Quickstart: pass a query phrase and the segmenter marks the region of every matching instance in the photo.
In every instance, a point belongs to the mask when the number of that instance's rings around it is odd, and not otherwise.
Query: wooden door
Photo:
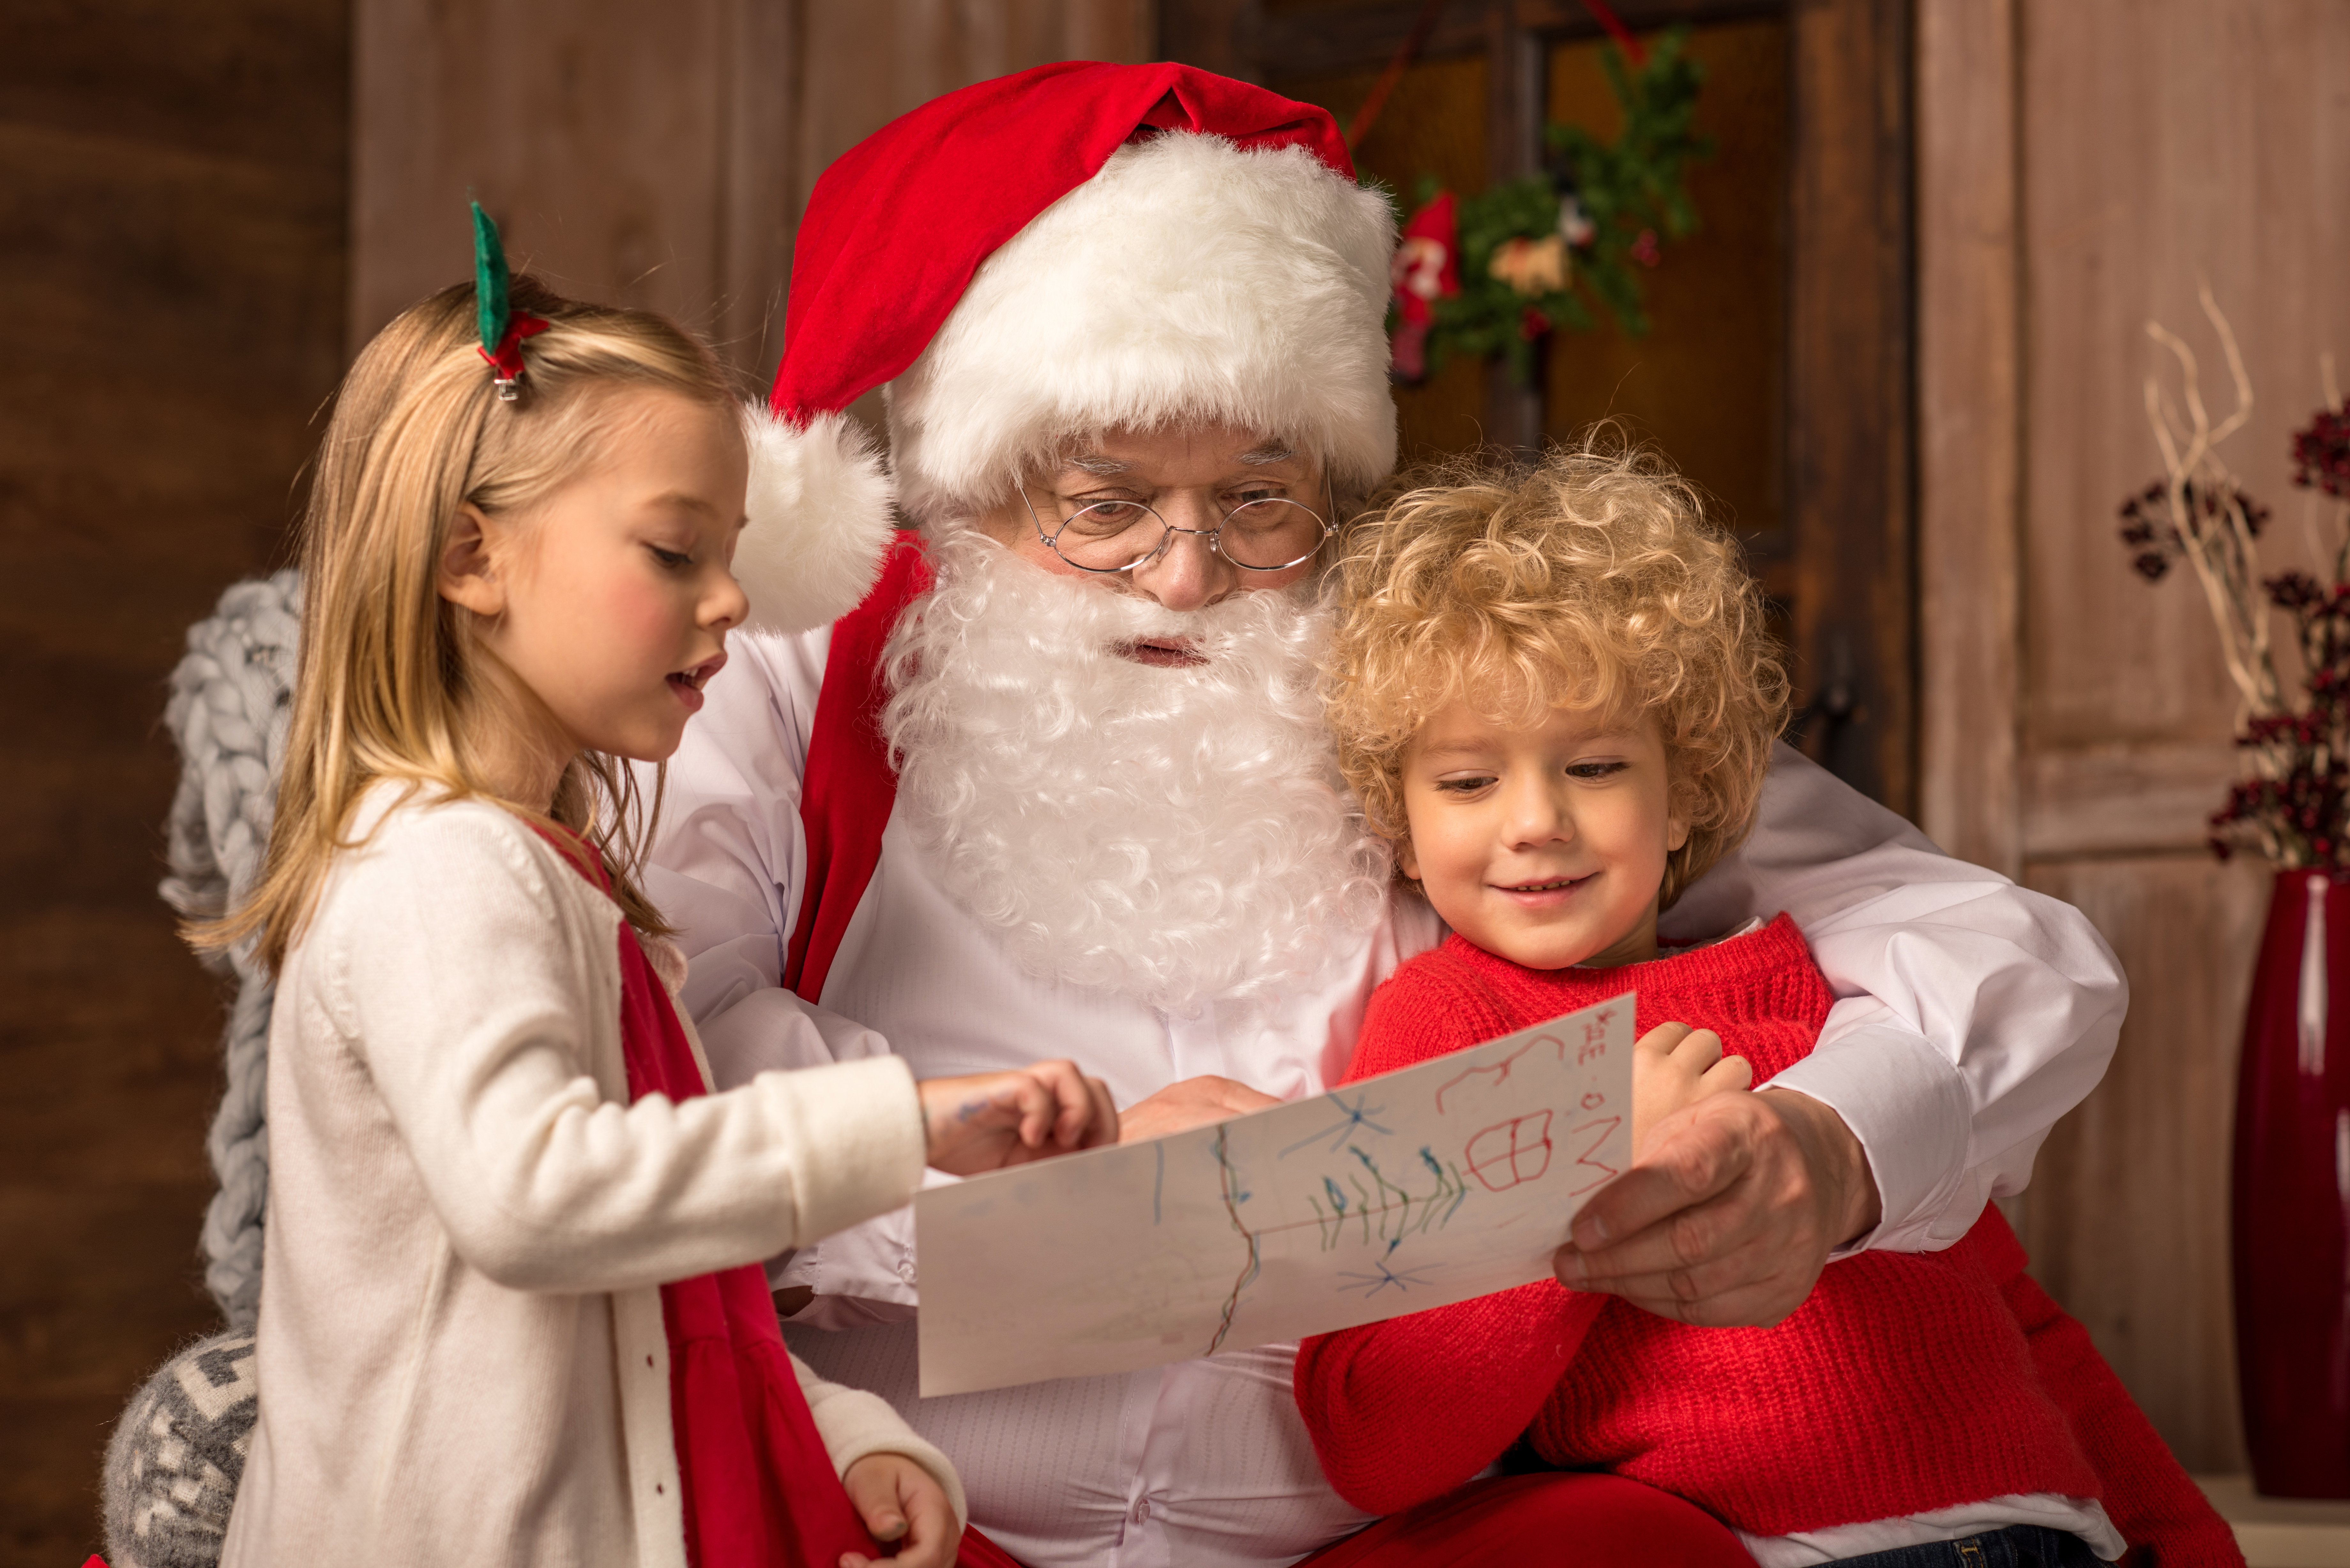
[[[2228,452],[2251,493],[2275,509],[2268,569],[2312,565],[2287,473],[2286,435],[2320,401],[2317,354],[2350,355],[2350,10],[2333,0],[1919,0],[1918,26],[1924,826],[1946,846],[2082,907],[2120,953],[2134,990],[2119,1051],[2101,1086],[2050,1138],[2015,1212],[2043,1282],[2080,1318],[2190,1469],[2241,1469],[2227,1282],[2227,1167],[2237,1040],[2267,877],[2257,864],[2219,865],[2205,849],[2206,821],[2233,774],[2232,700],[2200,596],[2182,573],[2152,587],[2132,573],[2116,532],[2118,502],[2160,471],[2141,389],[2164,360],[2143,329],[2158,317],[2204,353],[2206,393],[2232,403],[2196,287],[2206,277],[2235,326],[2261,404]]]

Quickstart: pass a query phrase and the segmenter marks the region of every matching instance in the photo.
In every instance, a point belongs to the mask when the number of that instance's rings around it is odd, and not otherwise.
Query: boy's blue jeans
[[[1838,1561],[1838,1568],[2106,1568],[2080,1536],[2039,1526],[2020,1525],[1957,1540],[1913,1545]]]

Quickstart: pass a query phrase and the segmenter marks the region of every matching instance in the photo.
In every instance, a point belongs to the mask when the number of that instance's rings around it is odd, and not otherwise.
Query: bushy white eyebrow
[[[1100,452],[1066,454],[1061,461],[1067,466],[1097,477],[1109,477],[1132,472],[1132,464]],[[1288,461],[1295,455],[1295,449],[1278,442],[1271,442],[1240,454],[1235,461],[1243,465],[1265,466]]]

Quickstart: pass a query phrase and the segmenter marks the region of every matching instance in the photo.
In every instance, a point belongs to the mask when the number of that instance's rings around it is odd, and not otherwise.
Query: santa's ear
[[[894,489],[876,441],[863,426],[844,413],[817,414],[801,427],[755,403],[745,408],[744,424],[750,461],[745,526],[733,566],[750,601],[747,627],[760,631],[795,632],[827,625],[856,607],[871,589],[894,535]]]

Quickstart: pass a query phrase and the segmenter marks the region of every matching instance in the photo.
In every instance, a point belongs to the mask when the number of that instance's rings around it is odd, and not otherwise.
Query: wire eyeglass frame
[[[1072,569],[1104,576],[1136,571],[1162,558],[1180,535],[1206,538],[1213,554],[1241,571],[1265,573],[1285,571],[1313,560],[1338,530],[1330,514],[1335,514],[1335,489],[1326,463],[1324,474],[1326,514],[1318,514],[1300,502],[1284,497],[1269,497],[1239,504],[1223,513],[1217,526],[1207,531],[1173,525],[1148,503],[1123,499],[1097,502],[1080,507],[1048,534],[1025,483],[1018,487],[1041,542]],[[1278,565],[1259,566],[1236,559],[1223,548],[1223,532],[1233,517],[1253,505],[1290,505],[1315,521],[1320,531],[1312,546],[1297,557]],[[1060,537],[1074,524],[1088,513],[1107,507],[1137,507],[1161,528],[1156,545],[1123,566],[1096,566],[1074,559],[1061,549]]]

